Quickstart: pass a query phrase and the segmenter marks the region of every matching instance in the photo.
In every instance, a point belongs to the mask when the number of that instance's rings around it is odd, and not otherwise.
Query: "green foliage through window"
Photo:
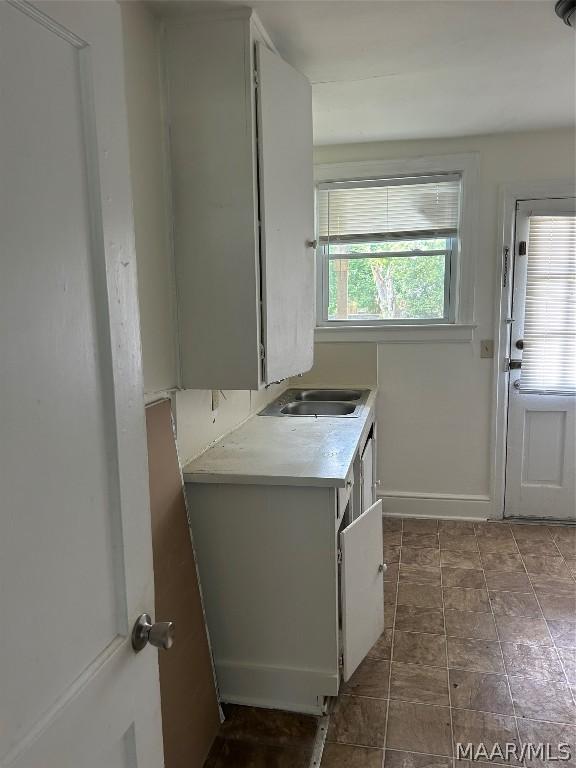
[[[444,239],[415,240],[331,245],[327,248],[329,295],[328,319],[332,320],[441,319],[445,317],[445,292],[446,270],[449,265],[450,240]],[[386,253],[406,253],[406,256],[385,256]],[[366,257],[346,258],[352,254],[366,254]]]

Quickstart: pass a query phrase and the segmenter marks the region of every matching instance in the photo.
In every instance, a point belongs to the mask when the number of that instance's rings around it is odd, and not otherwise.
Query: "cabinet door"
[[[363,512],[374,503],[373,459],[374,441],[371,437],[367,442],[361,460],[361,511]]]
[[[305,78],[262,45],[257,43],[256,54],[258,77],[257,96],[259,170],[259,198],[261,227],[262,335],[265,350],[264,369],[265,384],[310,370],[313,362],[313,337],[315,321],[315,285],[314,250],[306,243],[314,238],[314,217],[311,86]]]
[[[341,588],[343,659],[343,678],[347,681],[384,630],[383,595],[383,575],[382,503],[380,499],[359,517],[340,534],[342,557]]]

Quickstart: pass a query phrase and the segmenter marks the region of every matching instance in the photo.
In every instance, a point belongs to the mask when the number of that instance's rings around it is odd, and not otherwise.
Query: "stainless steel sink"
[[[344,389],[340,390],[334,389],[310,389],[308,390],[298,390],[294,396],[294,400],[299,401],[338,401],[342,402],[357,401],[361,399],[363,394],[362,390],[354,389]]]
[[[361,414],[371,390],[363,389],[289,389],[258,414],[262,416],[297,417],[325,417],[354,418]]]
[[[344,402],[308,402],[301,401],[288,403],[281,409],[281,413],[285,415],[300,416],[343,416],[350,415],[355,411],[357,406],[355,404]]]

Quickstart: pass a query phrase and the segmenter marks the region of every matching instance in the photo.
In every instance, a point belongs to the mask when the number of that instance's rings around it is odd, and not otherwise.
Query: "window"
[[[317,189],[317,213],[319,244],[319,275],[322,285],[319,325],[367,325],[449,323],[455,320],[455,283],[459,236],[461,175],[448,173],[422,176],[320,183]]]

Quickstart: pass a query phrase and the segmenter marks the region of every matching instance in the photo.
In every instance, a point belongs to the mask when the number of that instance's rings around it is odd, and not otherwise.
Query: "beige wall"
[[[379,434],[379,473],[387,510],[425,513],[489,514],[491,490],[490,468],[492,401],[492,360],[479,359],[479,340],[494,338],[494,288],[497,253],[498,199],[499,188],[502,184],[573,178],[576,163],[574,133],[566,131],[480,136],[449,140],[412,141],[321,147],[316,150],[315,161],[319,163],[395,159],[429,155],[475,152],[480,154],[480,208],[475,290],[476,329],[473,343],[399,343],[363,344],[362,361],[358,359],[357,345],[350,343],[319,345],[315,367],[302,383],[333,383],[336,359],[345,372],[346,384],[356,383],[347,374],[356,371],[359,383],[365,382],[377,359],[380,394],[378,410]]]
[[[170,224],[169,186],[162,115],[159,24],[144,5],[137,2],[122,3],[125,55],[125,70],[137,261],[145,396],[148,402],[163,393],[176,389],[178,378],[175,286]],[[276,396],[282,387],[274,386],[263,392],[236,391],[223,393],[217,410],[213,412],[211,392],[198,390],[177,391],[176,396],[176,416],[180,457],[183,463],[200,453],[213,442],[238,425]]]

